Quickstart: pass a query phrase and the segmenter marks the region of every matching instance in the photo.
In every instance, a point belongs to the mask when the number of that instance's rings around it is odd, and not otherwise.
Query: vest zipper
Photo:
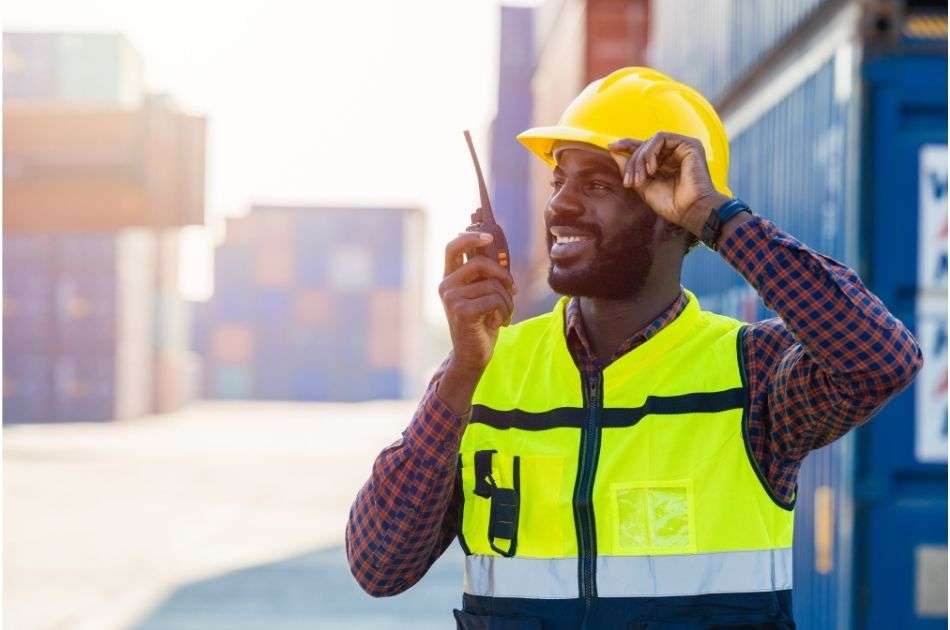
[[[588,611],[596,595],[596,535],[593,508],[593,489],[600,444],[601,373],[597,372],[589,378],[583,377],[585,397],[588,410],[587,419],[580,437],[580,456],[578,473],[574,496],[574,512],[578,545],[579,567],[579,592],[585,602],[585,606]]]

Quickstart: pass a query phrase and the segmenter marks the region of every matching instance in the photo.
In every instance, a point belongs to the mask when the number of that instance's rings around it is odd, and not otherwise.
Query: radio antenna
[[[481,206],[476,214],[483,213],[481,219],[485,222],[495,222],[488,192],[472,140],[469,131],[465,129],[464,134],[473,161],[477,176],[478,182]]]

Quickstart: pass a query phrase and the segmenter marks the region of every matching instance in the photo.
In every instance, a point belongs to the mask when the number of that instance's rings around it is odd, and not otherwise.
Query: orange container
[[[93,231],[137,227],[163,227],[204,223],[204,119],[181,114],[165,99],[151,98],[139,109],[97,106],[4,104],[3,121],[4,175],[3,179],[4,229],[18,231]]]
[[[230,324],[221,324],[216,327],[212,334],[212,356],[218,362],[231,364],[244,363],[250,363],[254,354],[253,334],[249,326]]]

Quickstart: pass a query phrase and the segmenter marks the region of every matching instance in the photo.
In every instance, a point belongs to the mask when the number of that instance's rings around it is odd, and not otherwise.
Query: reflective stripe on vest
[[[790,589],[792,584],[792,549],[728,552],[704,554],[660,556],[599,556],[597,560],[598,592],[599,597],[652,597],[773,591]],[[577,558],[538,559],[534,558],[508,558],[480,555],[466,556],[464,591],[470,595],[515,598],[568,599],[578,597]]]
[[[593,386],[582,378],[566,346],[563,317],[567,298],[562,298],[550,313],[501,329],[493,356],[473,396],[473,411],[459,450],[462,503],[460,541],[468,556],[466,592],[474,595],[529,598],[620,597],[755,592],[791,588],[792,507],[773,499],[748,451],[745,430],[747,391],[740,359],[741,322],[700,310],[695,297],[687,290],[688,304],[677,318],[644,343],[607,366]]]

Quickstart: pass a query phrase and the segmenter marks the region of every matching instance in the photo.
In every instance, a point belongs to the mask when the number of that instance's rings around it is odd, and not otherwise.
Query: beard
[[[563,295],[614,300],[630,298],[639,293],[647,282],[654,258],[652,235],[658,216],[651,211],[643,214],[643,219],[606,238],[598,226],[577,223],[570,225],[593,235],[593,260],[574,263],[570,269],[556,268],[553,262],[549,264],[548,283],[554,292]],[[548,231],[548,252],[554,240]]]

